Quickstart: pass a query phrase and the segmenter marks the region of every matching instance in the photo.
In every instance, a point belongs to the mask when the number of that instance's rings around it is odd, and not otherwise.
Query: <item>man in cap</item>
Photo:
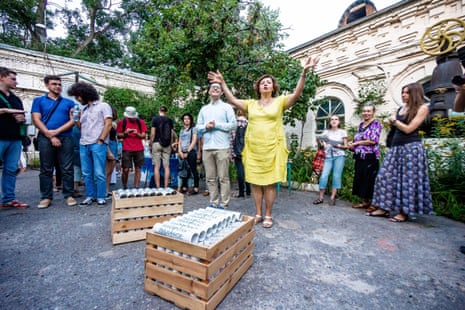
[[[145,122],[139,118],[135,107],[127,106],[125,110],[123,119],[119,120],[117,127],[118,138],[122,140],[122,182],[123,188],[127,189],[128,176],[130,168],[132,168],[134,163],[134,187],[139,188],[141,173],[141,167],[145,164],[144,155],[144,145],[143,141],[146,137],[147,129]]]

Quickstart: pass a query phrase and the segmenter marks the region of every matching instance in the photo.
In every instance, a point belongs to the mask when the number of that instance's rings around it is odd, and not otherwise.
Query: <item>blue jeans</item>
[[[340,189],[342,184],[341,179],[345,161],[345,156],[336,156],[334,157],[325,157],[323,168],[323,170],[319,179],[319,189],[321,190],[326,188],[328,181],[329,176],[332,169],[332,188]]]
[[[63,194],[65,199],[72,196],[73,190],[74,169],[73,166],[73,144],[72,137],[58,137],[61,142],[61,147],[54,147],[48,138],[41,134],[38,134],[38,142],[40,158],[40,172],[39,176],[40,184],[41,199],[53,199],[53,171],[55,163],[54,162],[55,157],[57,157],[60,170],[61,170],[62,176]]]
[[[3,163],[2,175],[1,186],[2,194],[1,203],[7,203],[16,200],[15,192],[16,178],[16,172],[18,168],[18,162],[20,158],[22,147],[21,140],[0,140],[0,158]]]
[[[85,185],[86,196],[90,198],[105,199],[106,195],[106,174],[105,169],[107,154],[107,144],[90,144],[88,145],[80,145],[80,151],[81,167]]]

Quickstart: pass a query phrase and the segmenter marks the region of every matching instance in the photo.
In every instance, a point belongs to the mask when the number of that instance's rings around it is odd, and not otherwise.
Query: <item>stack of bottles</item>
[[[176,195],[177,191],[171,188],[143,188],[139,189],[133,188],[135,189],[121,189],[117,190],[116,198],[118,199],[127,198],[139,197],[156,196],[161,196]]]
[[[180,217],[177,217],[162,223],[156,223],[153,227],[153,231],[159,234],[188,242],[194,244],[200,244],[209,246],[214,244],[242,225],[242,214],[238,212],[207,207],[208,208],[191,211]]]

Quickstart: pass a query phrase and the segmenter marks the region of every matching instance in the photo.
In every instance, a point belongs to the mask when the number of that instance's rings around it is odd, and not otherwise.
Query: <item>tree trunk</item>
[[[35,24],[31,27],[32,31],[31,42],[31,47],[36,50],[38,50],[43,46],[45,46],[46,36],[46,20],[45,18],[46,14],[46,10],[47,0],[38,0],[36,15],[34,20]],[[37,28],[37,24],[41,24],[45,26],[44,28],[38,27]],[[42,43],[41,37],[45,40]]]

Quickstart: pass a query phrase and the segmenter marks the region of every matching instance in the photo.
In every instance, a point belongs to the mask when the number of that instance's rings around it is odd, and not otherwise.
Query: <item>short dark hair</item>
[[[70,87],[68,91],[68,95],[76,97],[80,96],[85,104],[95,101],[99,99],[99,96],[97,90],[90,84],[83,82],[77,82]]]
[[[260,76],[259,79],[255,81],[254,86],[254,90],[256,93],[259,100],[261,97],[261,95],[259,89],[260,83],[263,79],[268,78],[270,78],[272,81],[273,89],[272,93],[272,97],[276,97],[279,91],[279,85],[276,78],[271,75],[267,74]]]
[[[48,81],[55,80],[61,81],[61,77],[56,75],[48,75],[44,77],[44,83],[47,84],[50,82]]]
[[[13,71],[12,70],[5,67],[0,67],[0,75],[1,77],[5,77],[11,74],[17,75],[17,73]]]
[[[165,114],[168,110],[166,106],[161,106],[159,110],[161,112],[165,112]]]
[[[194,121],[192,114],[188,113],[184,113],[181,118],[182,121],[185,119],[183,118],[187,116],[188,118],[189,116],[190,122],[189,128],[191,128],[195,126]]]

